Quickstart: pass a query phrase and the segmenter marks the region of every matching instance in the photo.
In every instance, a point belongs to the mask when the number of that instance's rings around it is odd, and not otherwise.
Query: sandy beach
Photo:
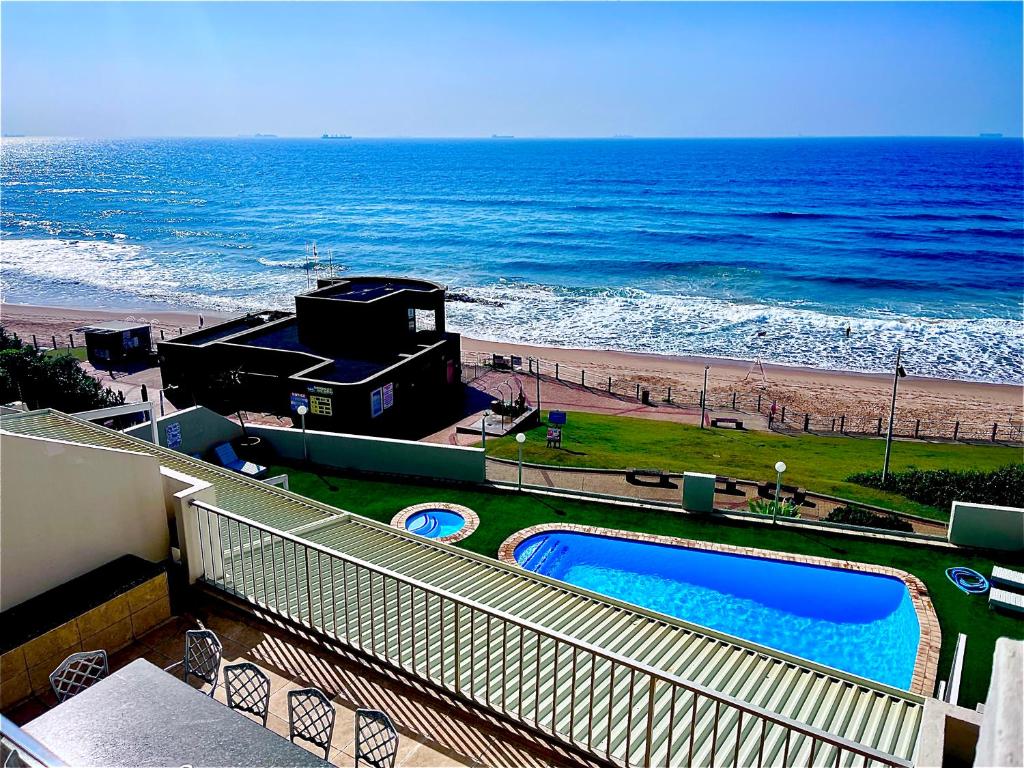
[[[893,381],[887,376],[764,364],[764,377],[746,361],[711,358],[663,356],[615,351],[541,347],[485,341],[463,336],[462,347],[466,355],[495,353],[538,358],[576,371],[585,369],[595,382],[611,376],[618,382],[636,382],[655,390],[673,385],[676,392],[698,390],[702,384],[705,365],[709,365],[709,392],[724,395],[735,391],[754,395],[761,394],[766,403],[774,400],[794,413],[810,413],[868,419],[887,416]],[[1009,385],[958,381],[911,375],[901,380],[899,390],[899,413],[901,420],[920,419],[925,422],[963,423],[965,428],[981,429],[994,423],[1019,425],[1024,417],[1024,387]],[[54,334],[66,344],[67,334],[91,322],[115,319],[133,319],[152,323],[158,337],[160,329],[169,337],[199,326],[198,312],[166,312],[50,307],[5,304],[0,307],[0,324],[28,340],[33,333],[45,345]],[[217,312],[202,312],[205,324],[209,325],[227,317]]]

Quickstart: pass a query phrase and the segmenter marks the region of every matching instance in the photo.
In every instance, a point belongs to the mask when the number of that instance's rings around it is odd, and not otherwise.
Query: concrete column
[[[182,562],[190,584],[194,583],[205,575],[212,579],[222,578],[224,574],[222,546],[219,527],[215,525],[208,531],[204,512],[189,504],[193,500],[202,501],[212,505],[216,502],[215,490],[212,485],[175,471],[162,467],[168,511],[173,514]],[[202,527],[198,515],[204,515]]]
[[[1000,637],[996,642],[991,681],[981,725],[974,765],[978,767],[999,766],[1024,767],[1024,742],[1021,737],[1021,724],[1024,720],[1024,642]]]

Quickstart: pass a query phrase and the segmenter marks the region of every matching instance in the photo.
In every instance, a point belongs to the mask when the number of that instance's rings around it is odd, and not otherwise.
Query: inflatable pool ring
[[[954,567],[946,570],[947,578],[956,586],[964,592],[970,594],[980,594],[986,592],[989,588],[988,580],[984,576],[972,569],[964,567]]]

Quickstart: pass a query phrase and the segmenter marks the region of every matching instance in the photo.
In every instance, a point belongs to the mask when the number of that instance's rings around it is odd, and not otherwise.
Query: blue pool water
[[[920,633],[917,617],[905,583],[894,577],[572,532],[558,532],[533,535],[515,550],[516,561],[525,568],[600,593],[876,681],[906,689],[911,683]]]
[[[465,519],[457,513],[442,509],[428,509],[416,513],[408,518],[405,525],[406,529],[411,532],[429,538],[441,538],[455,533],[461,530],[465,524]]]
[[[120,140],[8,138],[4,140],[0,216],[3,256],[0,295],[13,302],[146,308],[191,307],[237,312],[293,307],[293,293],[308,289],[304,245],[313,241],[347,274],[406,274],[440,281],[451,287],[447,326],[479,338],[535,344],[752,359],[837,369],[888,372],[898,344],[913,374],[1020,383],[1024,369],[1024,219],[1024,143],[1019,139],[517,140],[124,139]]]

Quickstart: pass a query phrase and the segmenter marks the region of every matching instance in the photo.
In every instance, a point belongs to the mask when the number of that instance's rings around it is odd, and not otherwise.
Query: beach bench
[[[267,471],[266,467],[252,462],[244,461],[238,458],[233,448],[230,443],[222,443],[214,448],[214,453],[221,465],[232,470],[244,475],[259,479],[266,475]]]
[[[712,427],[720,427],[723,425],[731,425],[732,428],[740,430],[744,429],[743,421],[739,419],[730,417],[728,418],[723,417],[721,418],[715,418],[711,419],[711,423]]]
[[[669,481],[669,476],[667,472],[661,469],[649,468],[631,468],[627,470],[626,476],[627,482],[634,483],[638,482],[642,478],[656,480],[659,485],[667,485]]]
[[[989,592],[989,607],[1009,611],[1024,613],[1024,594],[1009,591],[996,587],[992,587]]]
[[[1019,572],[1000,566],[993,566],[990,580],[992,584],[996,584],[1018,590],[1024,591],[1024,573]]]

